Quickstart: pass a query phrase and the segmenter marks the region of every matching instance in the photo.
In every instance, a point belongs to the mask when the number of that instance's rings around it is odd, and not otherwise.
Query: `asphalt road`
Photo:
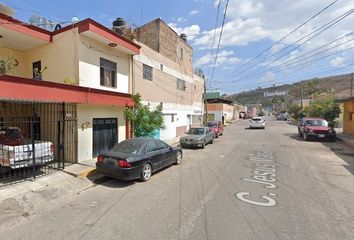
[[[170,167],[154,175],[151,180],[145,183],[137,182],[123,182],[105,177],[89,187],[67,195],[43,202],[20,220],[10,225],[0,224],[0,239],[133,239],[214,239],[218,240],[229,239],[270,239],[305,239],[354,239],[354,152],[340,143],[314,142],[306,142],[297,137],[297,128],[286,123],[269,119],[265,130],[247,130],[248,120],[240,121],[225,128],[225,134],[204,149],[185,149],[182,165]]]

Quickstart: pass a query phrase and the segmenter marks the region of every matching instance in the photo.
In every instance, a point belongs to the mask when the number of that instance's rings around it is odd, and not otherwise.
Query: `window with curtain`
[[[100,58],[100,84],[101,86],[117,88],[117,64],[114,62],[107,60],[103,58]]]

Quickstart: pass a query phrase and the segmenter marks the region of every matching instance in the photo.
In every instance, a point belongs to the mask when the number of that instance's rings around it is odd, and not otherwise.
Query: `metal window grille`
[[[177,79],[177,89],[183,91],[185,91],[186,87],[186,85],[185,81],[181,79]]]
[[[152,80],[152,74],[153,70],[152,67],[151,67],[147,65],[143,64],[143,79]]]

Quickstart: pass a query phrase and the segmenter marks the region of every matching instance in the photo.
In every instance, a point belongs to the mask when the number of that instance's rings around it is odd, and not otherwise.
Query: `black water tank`
[[[185,33],[181,33],[180,36],[185,42],[187,39],[187,35]]]
[[[113,27],[122,28],[126,27],[127,24],[125,20],[124,19],[119,17],[120,18],[118,18],[112,23]]]

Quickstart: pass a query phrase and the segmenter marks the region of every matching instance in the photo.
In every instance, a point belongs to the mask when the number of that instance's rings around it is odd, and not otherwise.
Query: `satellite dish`
[[[15,11],[11,8],[2,3],[0,3],[0,13],[4,14],[5,15],[10,16],[10,17],[14,15]]]

